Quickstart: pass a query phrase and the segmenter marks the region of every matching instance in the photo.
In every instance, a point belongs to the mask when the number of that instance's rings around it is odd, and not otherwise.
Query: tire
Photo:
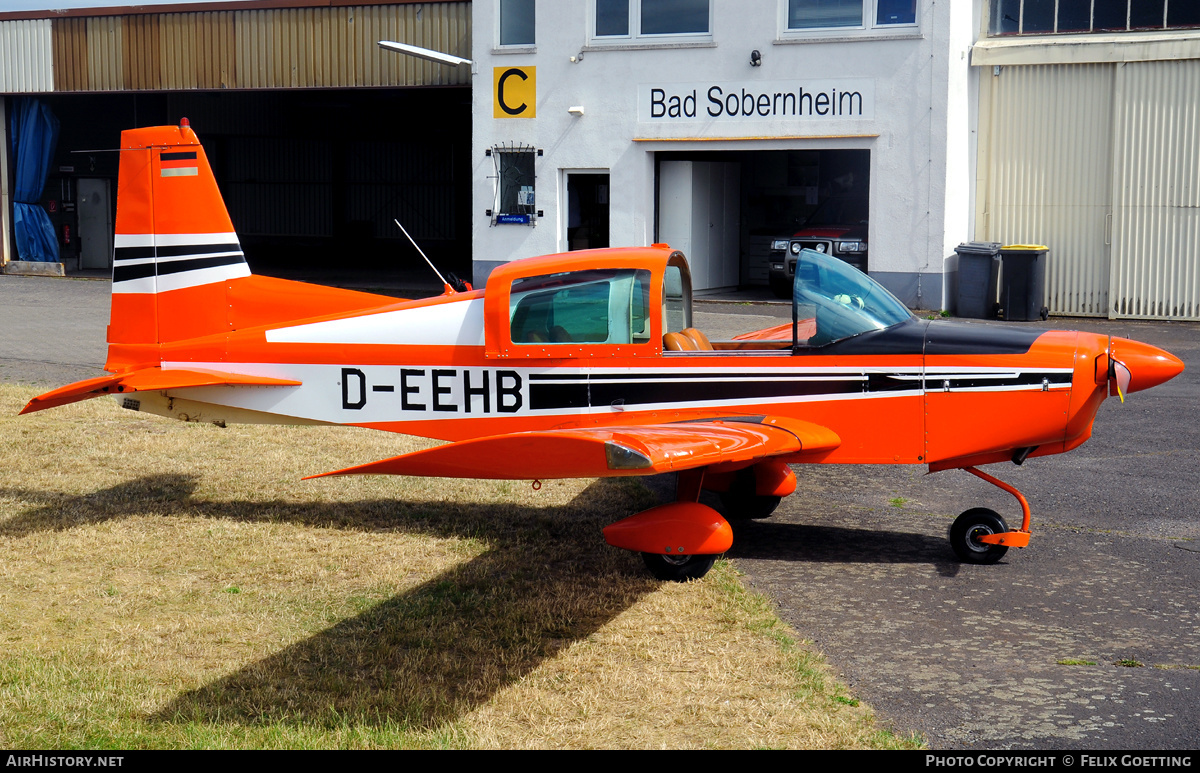
[[[770,283],[771,290],[776,297],[780,299],[790,299],[792,296],[792,285],[784,280],[771,278]]]
[[[679,582],[702,578],[713,566],[717,556],[709,554],[695,555],[682,555],[676,556],[644,552],[641,555],[648,570],[659,580]]]
[[[753,468],[746,468],[738,472],[729,490],[724,492],[717,492],[722,505],[723,514],[729,520],[753,520],[764,519],[772,515],[782,500],[779,496],[760,495],[754,494],[756,482]]]
[[[722,507],[723,513],[727,519],[736,520],[756,520],[768,518],[772,515],[782,500],[780,496],[766,496],[742,494],[736,491],[718,492]]]
[[[993,564],[1000,560],[1009,550],[1006,546],[977,542],[977,537],[987,534],[998,534],[1009,530],[1003,518],[994,511],[987,508],[972,508],[956,518],[950,530],[949,537],[953,550],[962,562],[976,564]]]

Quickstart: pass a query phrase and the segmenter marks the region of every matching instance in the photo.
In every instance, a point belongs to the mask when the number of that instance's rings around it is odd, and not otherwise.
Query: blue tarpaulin
[[[55,231],[48,214],[39,203],[48,174],[59,131],[59,122],[47,104],[33,98],[21,97],[14,99],[10,132],[13,154],[16,161],[13,213],[14,233],[19,258],[24,261],[59,262],[59,250]]]

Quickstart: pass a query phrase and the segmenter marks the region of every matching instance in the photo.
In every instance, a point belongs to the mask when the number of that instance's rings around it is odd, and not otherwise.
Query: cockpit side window
[[[649,298],[650,272],[646,270],[622,269],[597,269],[542,275],[514,280],[510,295],[510,330],[513,344],[580,343],[603,344],[632,344],[650,342]]]

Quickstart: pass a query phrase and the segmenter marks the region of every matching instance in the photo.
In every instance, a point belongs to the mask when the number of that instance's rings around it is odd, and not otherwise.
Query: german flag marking
[[[160,154],[160,177],[198,176],[198,169],[197,152],[192,152],[165,152]]]

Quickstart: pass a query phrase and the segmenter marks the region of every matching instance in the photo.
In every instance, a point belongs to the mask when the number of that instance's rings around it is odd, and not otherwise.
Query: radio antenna
[[[445,288],[446,294],[454,294],[456,292],[447,280],[438,270],[432,262],[426,255],[417,243],[411,236],[397,218],[393,218],[393,220],[417,251],[443,283]]]

